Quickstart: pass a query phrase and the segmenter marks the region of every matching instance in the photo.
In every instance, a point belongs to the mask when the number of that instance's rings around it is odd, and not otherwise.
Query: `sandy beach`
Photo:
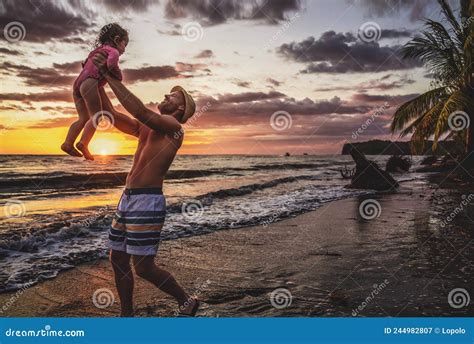
[[[208,317],[257,316],[472,316],[472,308],[466,307],[455,309],[448,304],[448,294],[454,287],[471,290],[473,254],[472,225],[467,214],[460,214],[444,226],[439,224],[461,198],[460,192],[436,189],[435,185],[417,182],[403,184],[397,193],[372,196],[380,205],[379,217],[364,220],[359,213],[359,205],[369,197],[353,198],[329,203],[317,210],[265,226],[219,231],[215,233],[162,242],[156,261],[163,267],[173,272],[180,282],[199,296],[203,303],[198,315]],[[2,316],[83,317],[113,317],[119,315],[119,301],[114,286],[111,268],[108,260],[100,260],[60,273],[58,277],[19,291],[0,294],[0,304],[5,305]],[[136,278],[135,297],[136,315],[143,317],[174,316],[175,302],[146,281]],[[92,296],[99,288],[108,288],[113,292],[115,301],[109,306],[101,309],[93,305]],[[291,295],[291,304],[287,293],[282,302],[287,307],[273,307],[269,297],[276,288],[285,288]],[[472,204],[468,213],[472,215]]]

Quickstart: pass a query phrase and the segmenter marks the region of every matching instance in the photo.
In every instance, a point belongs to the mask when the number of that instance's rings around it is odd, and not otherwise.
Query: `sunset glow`
[[[355,141],[352,134],[386,102],[388,107],[356,141],[363,141],[374,138],[389,139],[389,122],[396,107],[426,89],[430,77],[419,63],[402,59],[396,49],[413,37],[422,24],[418,19],[427,14],[434,18],[440,14],[427,5],[422,9],[410,5],[395,7],[379,5],[375,11],[370,2],[338,1],[309,1],[304,3],[288,0],[284,7],[270,1],[259,16],[251,16],[244,5],[237,6],[217,20],[212,8],[194,8],[186,2],[175,8],[165,6],[167,2],[145,1],[135,6],[119,5],[122,3],[84,1],[82,7],[58,2],[39,2],[38,8],[31,8],[32,2],[16,6],[14,1],[7,1],[1,27],[19,18],[25,33],[22,40],[3,38],[0,50],[1,77],[0,92],[0,153],[15,154],[62,154],[60,147],[69,126],[78,117],[71,97],[72,85],[100,27],[114,20],[128,29],[130,41],[120,63],[126,85],[151,109],[156,111],[156,105],[174,85],[180,84],[190,91],[199,106],[196,120],[185,126],[186,136],[180,154],[282,154],[288,151],[295,154],[339,153],[344,142]],[[135,139],[113,130],[99,132],[90,143],[93,154],[132,154],[136,145]],[[275,128],[272,115],[282,111],[288,114],[289,121],[284,129]],[[372,41],[360,36],[360,30],[375,22],[376,39]],[[123,111],[107,86],[106,90],[119,110]]]

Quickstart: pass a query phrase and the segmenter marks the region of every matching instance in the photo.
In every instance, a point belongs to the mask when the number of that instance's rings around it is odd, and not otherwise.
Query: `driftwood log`
[[[399,155],[393,155],[388,159],[385,170],[392,173],[395,172],[408,172],[412,164],[412,160],[410,158],[401,156]]]
[[[348,169],[346,164],[344,167],[344,169],[341,169],[340,172],[343,179],[352,179],[352,178],[354,174],[356,169],[355,168],[351,169]]]
[[[356,164],[355,172],[352,177],[351,181],[350,188],[361,189],[372,189],[380,191],[393,190],[398,187],[398,182],[387,172],[383,170],[374,162],[367,159],[363,153],[352,147],[350,153]]]

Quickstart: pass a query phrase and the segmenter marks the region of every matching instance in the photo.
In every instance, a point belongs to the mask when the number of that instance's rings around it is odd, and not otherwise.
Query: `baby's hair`
[[[96,48],[104,44],[110,44],[115,46],[114,37],[119,36],[122,40],[128,35],[128,31],[123,28],[117,23],[111,23],[102,27],[97,38],[94,43],[94,47]]]

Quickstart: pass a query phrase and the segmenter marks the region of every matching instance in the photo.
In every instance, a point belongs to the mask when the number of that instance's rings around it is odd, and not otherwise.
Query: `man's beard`
[[[174,104],[168,103],[161,103],[158,105],[158,109],[159,109],[161,114],[170,114],[174,113],[177,109],[177,108]]]

